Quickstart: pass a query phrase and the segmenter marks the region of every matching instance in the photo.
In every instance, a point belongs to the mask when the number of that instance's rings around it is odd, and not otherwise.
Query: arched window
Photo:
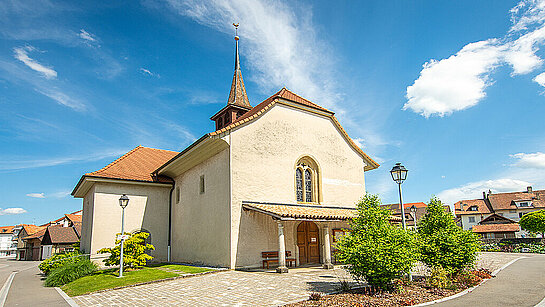
[[[314,160],[309,157],[303,157],[297,162],[296,167],[295,173],[296,189],[296,198],[297,202],[312,202],[319,203],[321,200],[320,193],[320,172],[317,164]]]
[[[303,202],[303,179],[302,172],[301,168],[297,168],[296,171],[296,197],[298,202]]]
[[[312,174],[310,169],[308,167],[305,171],[305,201],[307,202],[311,202],[313,201],[312,196]]]

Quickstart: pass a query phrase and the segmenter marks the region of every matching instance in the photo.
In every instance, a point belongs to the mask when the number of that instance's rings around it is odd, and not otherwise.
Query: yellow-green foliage
[[[125,233],[131,236],[124,242],[123,246],[124,258],[124,267],[137,268],[145,266],[147,262],[154,258],[145,252],[147,251],[155,249],[153,245],[145,243],[145,239],[149,236],[149,233],[143,232],[133,234]],[[116,246],[112,248],[104,248],[98,251],[98,253],[110,253],[110,257],[102,261],[108,266],[112,266],[119,265],[120,261],[120,240],[116,240]],[[116,234],[120,236],[120,233]]]
[[[477,235],[468,230],[464,230],[455,224],[454,216],[450,213],[445,211],[440,199],[433,197],[427,207],[426,213],[418,225],[418,232],[421,261],[433,268],[444,268],[449,274],[463,269],[471,265],[475,262],[480,246]]]
[[[545,233],[545,210],[540,210],[525,214],[520,220],[519,223],[522,228],[530,232],[535,233],[539,233],[543,236]]]
[[[377,195],[366,195],[358,204],[358,215],[350,223],[352,228],[350,234],[343,237],[335,246],[338,250],[337,257],[340,261],[348,265],[348,269],[352,276],[358,279],[365,279],[370,285],[384,289],[392,287],[392,280],[402,276],[410,271],[418,256],[414,234],[405,230],[398,225],[390,224],[390,210],[379,207],[380,201]]]

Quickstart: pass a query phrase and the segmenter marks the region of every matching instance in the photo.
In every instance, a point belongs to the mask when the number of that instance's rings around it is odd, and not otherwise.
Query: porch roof
[[[256,211],[271,216],[276,219],[283,220],[311,220],[318,221],[322,220],[327,221],[331,221],[348,220],[356,217],[357,212],[357,208],[338,207],[315,205],[287,204],[262,202],[242,201],[243,209]],[[391,222],[400,222],[401,218],[399,217],[391,216]]]

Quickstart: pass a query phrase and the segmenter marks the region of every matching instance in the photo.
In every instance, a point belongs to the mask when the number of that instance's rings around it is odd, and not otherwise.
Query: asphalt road
[[[38,266],[39,262],[29,261],[18,261],[10,259],[0,259],[0,287],[4,286],[12,272],[17,272],[14,277],[10,286],[4,306],[70,306],[66,302],[54,288],[49,288],[43,287],[43,281]]]
[[[535,306],[545,298],[545,255],[527,254],[520,254],[528,258],[519,259],[498,273],[496,277],[487,281],[471,292],[460,297],[441,303],[432,306],[447,307],[461,306],[465,307],[472,306]]]

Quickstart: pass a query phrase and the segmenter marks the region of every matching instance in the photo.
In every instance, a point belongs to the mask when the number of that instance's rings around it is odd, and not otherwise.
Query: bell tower
[[[233,23],[235,30],[235,69],[227,105],[210,118],[212,120],[216,122],[216,131],[232,123],[238,118],[250,110],[252,107],[249,102],[246,92],[241,71],[239,57],[239,47],[238,24]]]

